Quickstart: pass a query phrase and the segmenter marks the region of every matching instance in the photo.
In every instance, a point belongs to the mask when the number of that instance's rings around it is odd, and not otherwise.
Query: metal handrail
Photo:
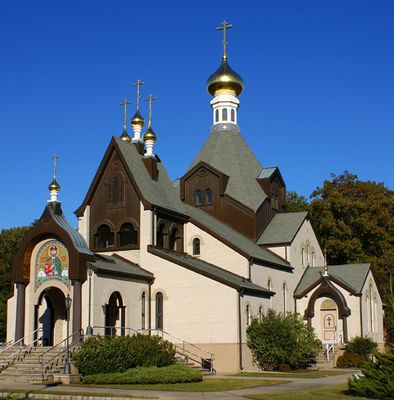
[[[44,363],[44,358],[47,354],[55,349],[60,347],[65,342],[76,335],[79,334],[82,339],[80,339],[78,343],[82,341],[83,339],[84,333],[83,329],[79,329],[71,334],[60,342],[46,351],[40,355],[39,359],[39,363],[40,363],[43,376],[45,375],[45,373],[48,369],[49,368],[43,368],[46,366],[54,360],[64,354],[67,350],[67,348],[64,349],[60,352],[56,354],[51,358]]]
[[[173,335],[165,331],[157,329],[141,329],[137,331],[140,333],[145,331],[150,333],[153,332],[158,332],[158,335],[162,337],[166,335],[175,340],[182,343],[182,348],[173,344],[179,349],[178,353],[181,354],[180,351],[182,351],[183,355],[202,365],[202,357],[199,355],[185,348],[186,345],[190,346],[199,350],[210,356],[209,357],[210,363],[210,372],[214,371],[213,370],[213,362],[215,359],[215,354],[195,344],[188,342]],[[198,358],[196,359],[189,356],[191,355]],[[186,353],[190,354],[188,356]]]
[[[12,347],[13,347],[19,343],[20,346],[24,346],[23,345],[24,340],[37,333],[38,332],[43,331],[41,327],[39,328],[38,328],[21,338],[17,341],[12,343],[4,348],[5,349],[0,350],[0,354],[5,351]]]
[[[342,340],[342,335],[339,334],[336,330],[332,338],[331,342],[326,344],[326,353],[327,361],[330,361],[330,351],[335,352],[335,345],[341,342]]]
[[[104,336],[106,336],[105,332],[107,331],[105,330],[110,330],[111,334],[108,336],[115,336],[115,334],[112,334],[112,331],[116,332],[117,328],[121,333],[129,332],[128,334],[130,335],[130,332],[136,333],[140,333],[135,329],[130,327],[109,326],[101,326],[95,325],[92,327],[93,331],[93,336],[94,334],[94,330],[97,329],[103,329],[104,331]]]

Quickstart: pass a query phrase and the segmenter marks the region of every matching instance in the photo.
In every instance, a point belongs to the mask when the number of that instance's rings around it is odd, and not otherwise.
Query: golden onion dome
[[[57,181],[55,177],[54,177],[52,181],[49,186],[49,191],[58,191],[56,192],[60,191],[60,187],[61,188]]]
[[[221,66],[208,78],[207,83],[207,90],[213,97],[217,91],[230,91],[234,92],[237,97],[242,93],[244,86],[243,81],[240,75],[235,72],[229,65],[226,58],[223,58]]]
[[[143,136],[143,140],[146,142],[147,140],[151,140],[156,143],[157,137],[151,126],[149,126],[147,130],[145,132]]]
[[[135,126],[135,125],[139,126],[138,125],[142,127],[144,124],[144,119],[138,110],[137,110],[135,114],[132,118],[130,123]]]

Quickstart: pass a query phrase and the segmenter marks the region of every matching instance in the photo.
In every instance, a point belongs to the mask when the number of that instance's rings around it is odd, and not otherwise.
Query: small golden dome
[[[207,90],[213,97],[217,91],[230,91],[234,92],[236,96],[239,96],[243,90],[244,86],[243,81],[240,75],[235,72],[229,65],[226,58],[223,58],[221,66],[208,78],[207,83]]]
[[[127,132],[127,131],[124,130],[121,136],[120,137],[123,141],[127,142],[131,142],[131,139]]]
[[[151,126],[149,126],[147,130],[145,132],[143,136],[143,140],[146,142],[147,140],[151,140],[156,143],[157,137]]]
[[[138,110],[137,110],[135,114],[131,120],[131,125],[138,125],[142,127],[144,124],[144,119]]]
[[[55,177],[54,177],[52,181],[49,186],[49,191],[58,191],[56,192],[60,191],[60,187],[61,188],[57,181]]]

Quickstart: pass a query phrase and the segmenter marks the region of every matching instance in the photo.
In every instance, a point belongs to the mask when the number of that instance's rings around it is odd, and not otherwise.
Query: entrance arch
[[[125,332],[125,307],[123,303],[122,297],[118,291],[112,293],[106,306],[105,323],[105,336],[114,336],[119,335],[124,336]],[[118,330],[120,326],[120,331]]]
[[[67,316],[65,302],[65,296],[62,290],[56,287],[51,286],[42,291],[35,306],[35,329],[42,327],[43,346],[52,346],[57,344],[66,338],[66,320]]]

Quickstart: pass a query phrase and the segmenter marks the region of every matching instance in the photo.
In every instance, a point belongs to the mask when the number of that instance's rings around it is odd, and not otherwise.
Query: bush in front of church
[[[348,352],[361,355],[362,356],[366,359],[377,350],[378,344],[370,338],[366,337],[356,336],[347,343],[345,349]]]
[[[86,384],[163,384],[186,383],[197,382],[202,381],[202,376],[201,372],[193,369],[184,365],[175,364],[165,367],[136,367],[120,373],[114,373],[102,374],[88,375],[83,378],[83,383]]]
[[[149,366],[164,367],[175,363],[175,347],[169,342],[156,335],[147,335],[137,334],[132,336],[107,337],[101,336],[88,338],[82,345],[80,350],[74,353],[72,359],[74,365],[82,375],[88,375],[105,373],[124,372],[131,368],[143,366]]]
[[[312,361],[317,355],[322,345],[312,328],[306,325],[300,316],[296,313],[289,312],[285,314],[269,309],[266,314],[261,316],[261,320],[256,319],[252,319],[251,323],[247,329],[247,343],[252,352],[254,360],[263,370],[272,370],[276,368],[281,364],[287,364],[294,368]]]
[[[394,346],[392,345],[388,352],[384,353],[379,352],[375,352],[373,358],[366,361],[361,370],[362,374],[349,379],[348,384],[348,394],[359,396],[378,398],[390,398],[390,399],[394,398]]]
[[[366,362],[366,358],[363,356],[359,354],[346,351],[345,351],[343,355],[339,356],[336,363],[336,367],[339,368],[360,368]]]

